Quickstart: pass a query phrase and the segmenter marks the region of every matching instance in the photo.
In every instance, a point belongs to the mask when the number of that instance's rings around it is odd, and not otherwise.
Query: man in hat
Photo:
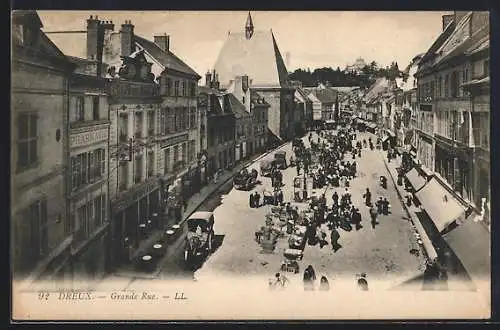
[[[255,199],[254,194],[250,193],[249,198],[249,204],[250,208],[254,208],[255,203],[254,199],[254,197]]]
[[[361,224],[362,218],[358,208],[354,208],[352,215],[352,223],[354,223],[357,231],[362,228]]]
[[[332,228],[330,239],[331,239],[332,249],[335,253],[336,252],[342,247],[338,242],[339,238],[340,240],[340,235],[336,228]]]
[[[388,200],[386,199],[388,198],[384,198],[382,204],[382,210],[384,215],[388,215],[389,213],[389,205],[390,205]]]
[[[370,188],[366,188],[366,192],[363,195],[364,200],[365,198],[365,205],[367,206],[371,206],[371,193],[369,189]]]
[[[384,204],[383,197],[380,196],[376,203],[377,210],[378,214],[383,214],[383,208]]]
[[[254,195],[254,207],[259,208],[260,206],[260,197],[261,197],[259,193],[256,191]]]

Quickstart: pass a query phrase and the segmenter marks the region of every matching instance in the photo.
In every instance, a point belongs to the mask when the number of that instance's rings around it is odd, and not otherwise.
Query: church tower
[[[251,38],[253,34],[254,30],[254,28],[250,12],[249,11],[245,28],[246,34],[246,38],[247,40]]]

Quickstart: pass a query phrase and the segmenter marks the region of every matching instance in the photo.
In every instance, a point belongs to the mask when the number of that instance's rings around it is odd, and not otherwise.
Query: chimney
[[[106,30],[110,31],[114,31],[114,26],[113,21],[103,21],[102,24],[103,22],[103,27],[106,32]]]
[[[169,52],[170,36],[165,33],[163,34],[165,35],[160,35],[154,36],[154,43],[166,52]]]
[[[122,24],[120,32],[121,42],[121,56],[129,56],[134,50],[135,49],[133,41],[134,33],[134,24],[133,26],[130,20],[126,20],[124,24]]]
[[[91,15],[87,21],[87,60],[97,61],[96,71],[96,75],[100,76],[102,72],[102,63],[104,43],[105,22],[98,19],[97,15],[94,19]]]
[[[101,27],[100,22],[97,18],[97,15],[95,18],[91,15],[87,21],[87,60],[97,60],[98,46],[98,39],[99,31]]]
[[[205,86],[210,88],[211,86],[211,82],[212,82],[211,80],[212,76],[209,70],[208,70],[206,74],[205,75]]]
[[[217,89],[218,91],[220,87],[220,83],[218,79],[218,74],[214,72],[214,77],[213,88]]]
[[[452,20],[453,22],[454,16],[454,14],[450,14],[446,15],[443,15],[442,18],[442,30],[444,31],[445,29]]]

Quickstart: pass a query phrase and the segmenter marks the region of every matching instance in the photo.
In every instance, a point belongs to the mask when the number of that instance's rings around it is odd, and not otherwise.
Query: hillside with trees
[[[402,76],[402,72],[399,70],[397,62],[392,62],[391,65],[384,68],[379,68],[378,64],[374,61],[364,67],[359,74],[342,70],[338,67],[335,69],[328,67],[318,68],[311,72],[309,68],[305,70],[303,69],[298,69],[289,75],[290,80],[300,81],[304,87],[314,87],[321,83],[326,84],[327,82],[332,86],[359,86],[363,88],[370,87],[377,78],[384,77],[391,79]]]

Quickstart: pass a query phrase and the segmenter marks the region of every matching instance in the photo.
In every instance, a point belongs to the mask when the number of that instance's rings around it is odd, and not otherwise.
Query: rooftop
[[[270,30],[268,31],[255,31],[251,38],[247,38],[245,33],[230,33],[220,52],[215,64],[214,68],[219,75],[219,80],[222,86],[228,86],[232,77],[247,75],[252,77],[252,86],[257,88],[262,87],[285,87],[288,83],[288,73],[273,34]]]

